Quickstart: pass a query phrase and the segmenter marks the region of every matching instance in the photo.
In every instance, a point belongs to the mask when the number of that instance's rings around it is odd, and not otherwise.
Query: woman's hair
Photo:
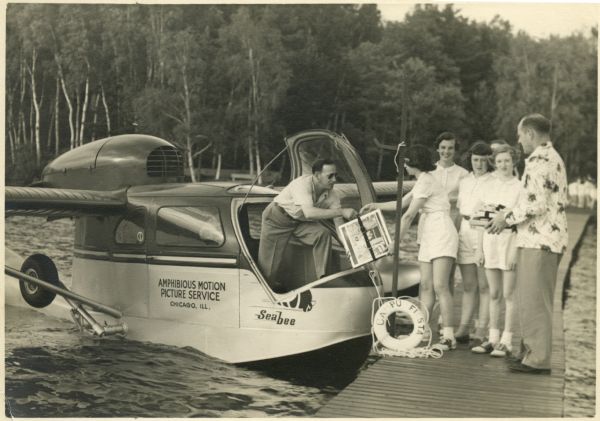
[[[414,168],[417,168],[418,170],[426,172],[434,170],[436,167],[433,163],[432,154],[430,150],[426,147],[421,145],[416,145],[407,147],[406,153],[407,165]]]
[[[509,153],[511,157],[513,162],[513,166],[516,167],[518,160],[518,155],[516,149],[507,144],[508,145],[501,145],[497,147],[494,151],[492,155],[492,159],[494,163],[496,158],[499,154],[504,153]]]
[[[483,156],[487,156],[488,158],[492,156],[492,148],[486,142],[479,140],[474,143],[469,149],[463,158],[463,167],[469,171],[473,171],[471,159],[473,155]],[[492,166],[488,159],[487,171],[490,172],[492,171]]]
[[[438,149],[441,142],[445,140],[454,140],[455,142],[455,149],[458,150],[458,140],[455,135],[451,132],[445,131],[438,135],[434,143],[434,145],[436,150]]]
[[[508,145],[508,141],[507,143],[504,139],[494,139],[490,141],[490,146],[493,145],[497,146],[502,145]]]

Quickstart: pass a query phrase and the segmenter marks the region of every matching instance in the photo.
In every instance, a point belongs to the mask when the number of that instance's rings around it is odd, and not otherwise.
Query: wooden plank
[[[485,400],[489,397],[496,401],[496,396],[501,396],[510,397],[511,395],[520,394],[514,392],[529,392],[529,388],[504,388],[504,390],[497,388],[492,389],[484,388],[480,390],[460,388],[460,394],[456,390],[452,389],[452,385],[448,386],[432,388],[423,387],[419,388],[407,387],[408,383],[400,383],[403,394],[402,399],[410,399],[411,397],[420,396],[424,393],[432,396],[435,395],[437,399],[442,399],[446,397],[450,400],[472,400],[476,397],[480,400]],[[396,385],[384,384],[369,385],[361,384],[360,388],[353,391],[363,396],[372,396],[374,400],[379,396],[395,396],[397,392],[382,392],[382,388],[398,388],[398,382]],[[534,393],[526,393],[517,399],[529,399],[532,397],[543,400],[554,400],[561,397],[562,393],[556,390],[552,391],[543,389],[538,390]]]
[[[413,359],[394,357],[381,358],[360,373],[356,380],[316,413],[320,417],[559,417],[563,416],[565,356],[562,311],[562,296],[564,283],[572,257],[572,252],[583,233],[589,214],[578,212],[568,212],[570,238],[569,247],[560,263],[554,301],[552,374],[548,376],[538,376],[513,373],[508,370],[504,359],[470,353],[467,345],[459,345],[457,350],[448,352],[440,359]],[[460,314],[461,288],[456,288],[454,314],[458,318]],[[517,346],[520,339],[516,334],[513,338],[513,346]]]
[[[460,417],[547,417],[548,409],[544,406],[532,406],[529,401],[508,400],[499,405],[498,401],[492,402],[478,402],[474,404],[469,402],[447,401],[435,406],[425,403],[425,399],[421,398],[413,401],[404,400],[397,402],[388,400],[384,402],[357,405],[355,401],[350,400],[343,402],[338,411],[325,410],[319,411],[318,416],[329,417],[385,417],[389,416],[398,417],[427,417],[438,416],[447,417],[451,416]],[[430,402],[438,399],[433,395],[427,395]]]
[[[531,400],[526,397],[514,397],[500,396],[496,399],[490,396],[488,399],[476,401],[478,406],[488,406],[501,409],[505,412],[512,413],[515,407],[524,406],[531,408],[537,411],[543,409],[547,409],[547,405],[552,405],[557,403],[559,399],[551,399],[541,400],[534,405],[531,405]],[[371,395],[360,395],[364,400],[368,400],[368,404],[362,406],[366,408],[378,408],[382,406],[387,406],[392,409],[405,407],[408,404],[413,407],[418,407],[423,401],[423,396],[410,396],[400,402],[390,400],[390,396],[381,396],[378,398]],[[465,399],[441,399],[440,401],[445,409],[463,405],[470,402]],[[348,405],[352,405],[354,401],[349,398],[340,398],[340,402],[345,401]],[[431,393],[429,397],[435,397],[436,400],[440,399],[435,393]],[[554,406],[560,406],[560,403]]]

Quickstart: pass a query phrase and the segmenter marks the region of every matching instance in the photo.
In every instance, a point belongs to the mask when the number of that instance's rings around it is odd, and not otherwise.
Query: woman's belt
[[[441,213],[450,214],[450,209],[444,210],[425,210],[421,209],[421,213],[428,214]]]

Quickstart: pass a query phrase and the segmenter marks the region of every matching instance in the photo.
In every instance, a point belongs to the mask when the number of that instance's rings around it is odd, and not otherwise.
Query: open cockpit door
[[[241,245],[241,254],[245,256],[248,267],[257,275],[257,283],[261,284],[273,302],[283,300],[314,288],[326,290],[342,290],[338,288],[373,287],[373,282],[368,271],[361,269],[352,269],[343,248],[334,236],[330,258],[325,277],[317,280],[312,249],[292,239],[287,246],[283,258],[282,267],[286,268],[285,275],[276,279],[285,292],[274,293],[268,286],[266,281],[261,275],[257,263],[260,245],[261,219],[262,212],[279,190],[251,187],[246,190],[245,196],[232,199],[232,215],[236,215],[234,226]],[[375,201],[375,193],[366,170],[356,151],[345,137],[326,130],[305,131],[285,139],[291,164],[290,181],[301,176],[311,174],[314,162],[320,159],[330,159],[336,164],[337,182],[335,188],[340,194],[343,207],[351,207],[358,210],[365,204]],[[322,221],[324,223],[334,232],[333,224]],[[232,192],[245,192],[237,187]],[[241,282],[241,288],[245,288],[246,282]],[[288,182],[281,180],[284,187]]]
[[[303,131],[286,139],[291,161],[291,179],[312,173],[312,164],[319,159],[330,159],[335,162],[338,174],[336,188],[341,193],[343,198],[349,198],[343,205],[358,209],[365,204],[375,201],[375,191],[367,171],[363,163],[355,149],[345,137],[326,130]],[[356,203],[356,197],[360,200]]]
[[[338,174],[335,188],[342,194],[342,207],[351,207],[358,210],[366,204],[376,202],[376,191],[383,197],[395,198],[398,182],[381,182],[374,186],[361,158],[345,136],[324,130],[314,130],[299,133],[286,139],[291,161],[291,177],[295,178],[312,172],[312,163],[319,159],[332,159],[336,164]],[[373,264],[384,283],[386,291],[390,291],[393,274],[393,256],[387,256],[378,260]],[[398,286],[401,290],[419,282],[418,269],[413,265],[402,265]]]

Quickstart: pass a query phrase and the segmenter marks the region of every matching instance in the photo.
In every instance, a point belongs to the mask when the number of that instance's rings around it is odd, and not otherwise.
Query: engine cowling
[[[110,137],[94,141],[74,149],[63,154],[48,164],[42,172],[42,185],[46,187],[97,190],[115,190],[126,186],[184,182],[183,157],[179,150],[166,140],[151,136],[138,134],[129,134]]]

